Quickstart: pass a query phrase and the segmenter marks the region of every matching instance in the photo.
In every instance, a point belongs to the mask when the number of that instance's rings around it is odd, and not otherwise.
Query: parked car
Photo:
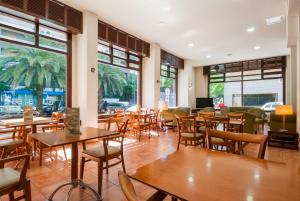
[[[61,113],[65,112],[65,102],[63,101],[55,101],[53,104],[49,105],[47,105],[43,106],[43,114],[46,116],[52,116],[50,115],[54,112],[63,112]]]
[[[20,106],[14,105],[8,105],[6,106],[0,106],[0,119],[8,119],[19,118],[23,117],[23,112],[24,112],[22,108]]]
[[[281,102],[268,102],[264,104],[261,108],[262,109],[265,111],[270,112],[275,111],[275,107],[279,105],[283,105],[282,104]]]

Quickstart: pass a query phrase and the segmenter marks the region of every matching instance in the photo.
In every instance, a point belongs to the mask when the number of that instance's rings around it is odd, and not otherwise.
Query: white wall
[[[73,78],[72,81],[72,103],[73,107],[80,107],[80,117],[82,126],[86,126],[97,127],[98,113],[98,66],[97,62],[98,26],[98,16],[88,11],[83,11],[83,34],[80,34],[73,37],[72,48],[73,48],[72,63],[73,64],[72,73]],[[91,68],[95,68],[95,72],[91,72]]]
[[[150,58],[147,57],[143,59],[142,78],[142,107],[151,108],[157,108],[159,99],[160,99],[160,71],[161,55],[160,51],[161,51],[160,45],[152,43],[150,46]]]

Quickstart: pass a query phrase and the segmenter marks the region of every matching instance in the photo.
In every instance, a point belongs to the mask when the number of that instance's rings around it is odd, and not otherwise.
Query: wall
[[[203,73],[203,67],[196,67],[194,68],[195,82],[195,97],[208,97],[208,76],[204,76]]]
[[[147,57],[143,59],[142,78],[142,107],[151,108],[157,108],[159,99],[160,99],[160,64],[161,63],[160,52],[161,48],[158,44],[152,43],[150,46],[150,58],[147,58]]]

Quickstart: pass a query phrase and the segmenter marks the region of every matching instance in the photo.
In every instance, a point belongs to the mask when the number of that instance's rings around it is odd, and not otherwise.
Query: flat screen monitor
[[[196,107],[199,108],[210,107],[214,107],[213,100],[213,98],[196,98]]]

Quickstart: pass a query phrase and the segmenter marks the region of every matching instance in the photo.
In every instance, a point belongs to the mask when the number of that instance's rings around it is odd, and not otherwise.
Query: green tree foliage
[[[210,86],[210,97],[219,98],[223,97],[224,95],[224,83],[211,83]]]
[[[54,88],[66,89],[66,61],[65,56],[32,48],[16,46],[9,46],[3,49],[3,55],[0,59],[0,65],[2,69],[0,76],[0,82],[3,82],[10,86],[14,90],[19,86],[23,86],[27,88],[32,90],[37,97],[37,110],[42,114],[43,100],[43,90],[46,88]]]
[[[124,73],[121,69],[117,68],[113,68],[109,65],[107,64],[99,63],[98,66],[98,73],[99,87],[98,85],[99,91],[98,90],[99,96],[99,104],[101,104],[103,97],[107,97],[122,96],[123,94],[123,87],[128,84],[127,83],[126,78]]]

